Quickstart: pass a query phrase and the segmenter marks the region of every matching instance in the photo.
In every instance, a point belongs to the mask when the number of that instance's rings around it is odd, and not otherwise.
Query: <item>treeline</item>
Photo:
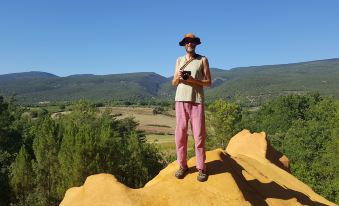
[[[156,175],[164,167],[165,162],[160,153],[155,146],[147,143],[143,132],[136,130],[137,124],[132,118],[116,119],[107,112],[101,113],[92,105],[82,100],[72,108],[72,113],[52,119],[50,114],[42,114],[34,119],[24,114],[25,110],[15,105],[13,101],[7,102],[0,96],[0,141],[1,184],[0,205],[33,205],[50,206],[59,204],[68,188],[82,185],[87,176],[99,173],[111,173],[121,182],[132,188],[141,187]]]
[[[166,100],[156,99],[150,98],[148,99],[136,99],[118,100],[110,99],[112,100],[102,101],[97,101],[99,100],[94,101],[86,99],[90,104],[96,107],[105,107],[126,106],[155,106],[168,107],[172,107],[174,106],[174,102]],[[49,101],[45,102],[25,104],[19,104],[27,107],[34,108],[43,107],[41,108],[50,107],[54,107],[52,106],[59,108],[60,110],[64,110],[65,108],[73,105],[77,103],[79,101],[54,101],[50,102]]]
[[[280,97],[263,105],[260,109],[253,111],[242,109],[239,105],[227,102],[223,100],[218,100],[208,106],[210,114],[207,114],[208,130],[208,135],[207,144],[209,148],[224,147],[228,144],[229,139],[235,134],[245,128],[249,129],[253,132],[258,132],[265,131],[272,145],[289,158],[291,167],[292,174],[302,181],[312,187],[315,192],[334,202],[339,203],[339,161],[338,157],[339,151],[339,101],[331,97],[322,97],[318,94],[309,94],[307,95],[292,95]]]

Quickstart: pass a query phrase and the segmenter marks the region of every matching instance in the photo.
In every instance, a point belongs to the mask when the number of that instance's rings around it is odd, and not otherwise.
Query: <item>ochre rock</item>
[[[271,146],[266,137],[265,132],[251,134],[249,130],[243,130],[231,138],[230,142],[227,146],[226,151],[227,153],[233,156],[240,155],[245,155],[252,158],[257,159],[266,159],[268,160],[282,169],[286,170],[286,171],[290,172],[289,160],[286,156],[281,153]]]
[[[148,206],[191,205],[197,206],[202,205],[207,206],[218,205],[237,206],[256,205],[260,206],[271,205],[281,206],[310,205],[335,205],[312,191],[312,189],[289,173],[285,171],[288,167],[288,159],[275,152],[267,142],[265,133],[255,133],[251,134],[248,130],[244,130],[232,138],[226,150],[218,149],[207,152],[206,164],[210,178],[205,182],[200,182],[196,181],[197,171],[195,167],[196,158],[192,158],[188,161],[189,173],[184,179],[178,180],[173,176],[178,167],[176,161],[170,164],[142,188],[138,189],[132,189],[118,182],[115,177],[109,174],[100,174],[89,176],[86,180],[83,186],[69,189],[60,205],[63,206],[116,206],[125,205]],[[285,158],[285,162],[280,160],[281,159]]]

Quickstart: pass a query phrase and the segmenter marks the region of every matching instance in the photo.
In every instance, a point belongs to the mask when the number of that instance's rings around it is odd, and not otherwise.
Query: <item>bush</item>
[[[152,112],[153,112],[153,115],[162,114],[166,111],[165,110],[163,107],[155,107]]]

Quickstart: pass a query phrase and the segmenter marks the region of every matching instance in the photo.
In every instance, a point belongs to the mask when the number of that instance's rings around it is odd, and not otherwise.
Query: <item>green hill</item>
[[[34,103],[42,101],[70,101],[85,98],[96,101],[109,100],[130,100],[134,101],[141,100],[146,100],[150,98],[164,100],[173,100],[175,91],[171,84],[172,77],[167,78],[152,72],[147,72],[107,75],[93,75],[89,74],[79,75],[74,75],[66,77],[59,77],[52,74],[41,72],[26,72],[22,73],[0,75],[0,93],[6,96],[16,93],[19,102],[30,103]],[[277,96],[291,94],[301,94],[311,92],[318,92],[323,95],[330,95],[339,98],[339,58],[331,59],[289,64],[257,66],[236,68],[229,70],[225,70],[213,68],[211,70],[213,82],[213,86],[205,90],[208,102],[218,98],[223,98],[246,105],[257,106],[268,100]]]
[[[339,59],[331,59],[329,60],[324,60],[307,62],[290,64],[261,66],[241,68],[235,68],[225,72],[218,71],[218,75],[214,77],[220,81],[221,81],[218,86],[214,87],[207,92],[207,97],[212,98],[221,97],[241,102],[245,102],[258,105],[268,100],[277,96],[291,94],[301,94],[311,92],[318,92],[324,95],[330,95],[339,98]]]
[[[20,79],[13,79],[2,81],[3,76],[9,76],[7,75],[0,75],[0,92],[6,96],[9,96],[15,93],[19,102],[30,103],[36,103],[42,101],[70,101],[77,100],[81,98],[87,98],[95,101],[108,100],[121,100],[142,99],[156,96],[161,84],[167,81],[167,78],[161,76],[155,73],[148,72],[108,75],[74,75],[66,77],[36,78],[31,78],[31,73],[27,72],[27,78],[22,75]]]

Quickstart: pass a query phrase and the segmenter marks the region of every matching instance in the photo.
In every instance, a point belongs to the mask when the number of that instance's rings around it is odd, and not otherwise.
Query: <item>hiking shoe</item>
[[[186,175],[188,171],[188,168],[184,168],[180,167],[175,174],[176,178],[181,179],[183,179]]]
[[[197,179],[198,181],[203,182],[207,180],[208,179],[208,175],[205,171],[201,170],[200,169],[197,177]]]

